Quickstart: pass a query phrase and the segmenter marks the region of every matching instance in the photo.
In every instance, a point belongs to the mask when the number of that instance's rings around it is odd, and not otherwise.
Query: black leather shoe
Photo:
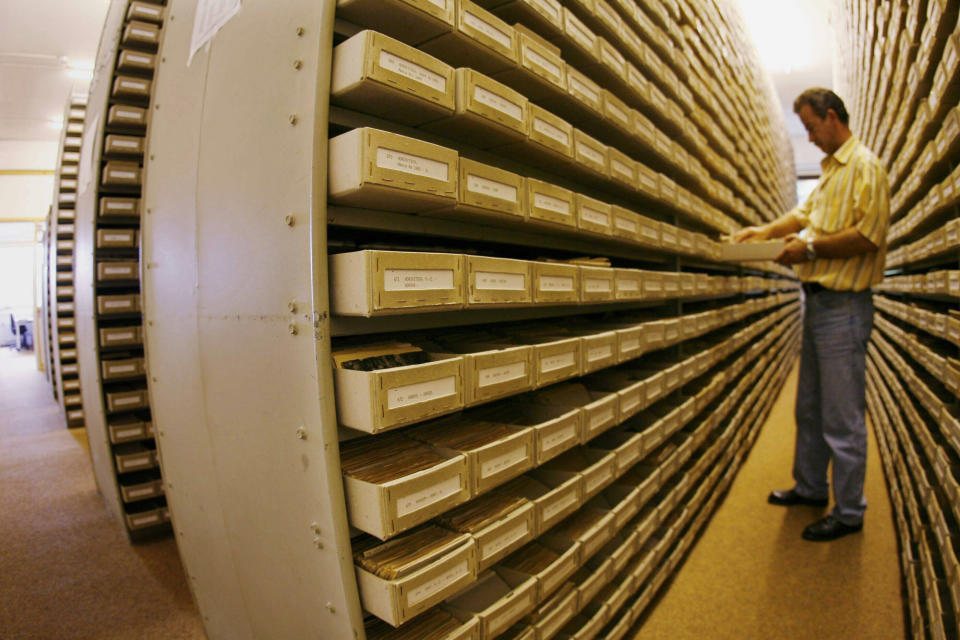
[[[828,516],[806,527],[803,532],[802,537],[807,540],[812,541],[830,541],[862,530],[862,523],[855,525],[848,525],[838,520],[831,515]]]
[[[794,489],[788,490],[773,490],[768,497],[768,502],[775,505],[786,506],[803,505],[817,507],[826,507],[828,504],[828,499],[818,499],[805,497],[797,493]]]

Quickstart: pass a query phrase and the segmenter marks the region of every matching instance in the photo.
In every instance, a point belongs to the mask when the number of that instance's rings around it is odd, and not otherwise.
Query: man
[[[823,175],[805,203],[766,225],[742,229],[735,238],[739,241],[785,238],[788,243],[776,259],[781,264],[794,265],[803,287],[805,302],[801,359],[795,414],[797,427],[793,475],[796,483],[794,489],[773,491],[767,500],[773,504],[827,506],[829,491],[826,471],[831,460],[835,506],[829,515],[805,528],[803,538],[822,542],[860,531],[866,503],[863,493],[867,442],[865,419],[865,371],[866,349],[873,322],[872,285],[882,280],[886,251],[886,237],[889,225],[889,188],[885,171],[876,157],[851,133],[843,101],[830,90],[815,88],[803,92],[794,103],[794,110],[804,124],[810,140],[828,155],[821,162]]]

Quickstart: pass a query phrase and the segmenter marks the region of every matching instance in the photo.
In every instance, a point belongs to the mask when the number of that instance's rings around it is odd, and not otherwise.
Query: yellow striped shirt
[[[847,258],[821,259],[795,265],[796,273],[803,282],[815,282],[834,290],[862,291],[882,280],[886,255],[886,239],[890,220],[888,179],[885,170],[876,156],[852,135],[836,152],[821,160],[822,176],[806,201],[791,212],[814,238],[835,233],[853,227],[879,248],[875,251]]]

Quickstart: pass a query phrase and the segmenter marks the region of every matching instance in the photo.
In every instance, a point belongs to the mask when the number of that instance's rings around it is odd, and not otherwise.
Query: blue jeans
[[[810,498],[827,498],[829,493],[827,470],[832,459],[832,475],[835,506],[831,514],[845,524],[853,525],[861,523],[866,504],[863,492],[866,464],[867,438],[865,419],[865,370],[866,350],[873,323],[873,304],[871,291],[856,292],[823,290],[806,296],[800,368],[795,413],[797,427],[794,471],[797,492]]]

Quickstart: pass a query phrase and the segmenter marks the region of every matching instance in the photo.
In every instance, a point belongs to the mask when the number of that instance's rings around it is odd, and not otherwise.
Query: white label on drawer
[[[522,121],[523,117],[523,111],[521,107],[511,101],[484,88],[479,86],[474,86],[474,99],[478,102],[490,107],[518,121]]]
[[[600,411],[594,414],[590,417],[589,426],[591,430],[596,428],[613,419],[613,406],[607,406]]]
[[[551,276],[541,275],[539,278],[539,289],[543,291],[574,291],[574,278],[565,276]]]
[[[577,437],[576,422],[571,424],[547,436],[544,436],[541,443],[543,451],[548,451],[568,441]]]
[[[392,410],[415,404],[432,401],[456,394],[455,375],[442,378],[415,384],[392,388],[387,390],[387,409]]]
[[[541,193],[534,193],[534,207],[549,210],[565,215],[570,215],[570,203],[566,201]]]
[[[105,275],[128,275],[132,273],[131,267],[107,267],[103,270]]]
[[[621,350],[624,352],[629,352],[638,349],[640,345],[640,341],[639,337],[624,338],[621,343]]]
[[[137,141],[121,140],[112,140],[111,143],[114,147],[132,148],[134,149],[139,147],[139,143]]]
[[[407,605],[412,607],[432,596],[436,594],[449,585],[457,581],[463,576],[468,574],[469,570],[467,561],[463,560],[443,573],[434,577],[415,588],[410,590],[407,595]]]
[[[533,0],[533,4],[535,4],[545,12],[554,18],[555,21],[559,22],[561,18],[561,11],[559,7],[544,0]]]
[[[131,54],[129,54],[125,57],[128,61],[142,64],[150,64],[152,60],[148,57]]]
[[[108,368],[109,372],[112,374],[118,374],[134,372],[136,371],[136,365],[116,365]]]
[[[566,352],[549,356],[541,357],[540,362],[540,370],[544,373],[572,366],[575,364],[575,352]]]
[[[538,53],[537,51],[530,47],[526,47],[523,51],[527,60],[533,65],[537,66],[545,70],[548,74],[558,78],[561,74],[561,68],[553,62]]]
[[[76,200],[76,194],[72,193],[61,193],[59,199],[63,202],[72,202]]]
[[[513,203],[517,203],[518,193],[518,189],[512,185],[495,181],[475,175],[468,174],[467,179],[467,189],[468,191],[485,195]]]
[[[613,354],[613,349],[611,345],[607,344],[592,348],[588,350],[587,358],[588,362],[593,362],[602,359],[611,357]]]
[[[528,458],[527,447],[523,445],[513,449],[482,464],[481,467],[480,477],[485,478],[510,468]]]
[[[143,516],[131,518],[132,524],[135,526],[141,526],[158,522],[160,518],[158,514],[151,514],[153,515]]]
[[[612,289],[612,285],[611,280],[602,278],[584,278],[584,289],[588,292],[610,292]]]
[[[147,90],[147,84],[143,82],[122,80],[118,83],[122,88],[143,91]]]
[[[512,364],[482,369],[478,370],[478,386],[482,388],[488,386],[523,378],[527,375],[526,362],[517,362]]]
[[[137,174],[133,171],[129,171],[111,170],[108,175],[112,178],[121,179],[135,179]]]
[[[644,281],[645,288],[650,291],[661,291],[663,288],[663,284],[661,280],[657,279],[649,279]]]
[[[111,309],[128,308],[132,306],[132,302],[129,300],[119,300],[117,301],[106,301],[102,304],[104,308]]]
[[[121,464],[121,468],[128,468],[137,466],[141,466],[150,464],[150,456],[140,456],[142,457],[130,458],[126,458],[122,459]]]
[[[482,33],[495,41],[505,48],[510,49],[512,44],[511,36],[466,10],[463,16],[464,23]]]
[[[569,76],[571,89],[576,93],[579,93],[587,97],[590,102],[599,103],[600,101],[599,95],[596,91],[576,77],[571,75]]]
[[[449,170],[448,164],[446,163],[385,148],[377,148],[376,166],[381,168],[388,169],[425,177],[444,182],[448,180]]]
[[[640,287],[640,283],[638,280],[629,278],[622,278],[617,280],[617,289],[624,291],[639,291]]]
[[[141,5],[136,7],[136,13],[144,14],[152,16],[156,16],[160,15],[160,9]]]
[[[113,401],[113,406],[123,406],[127,405],[140,403],[141,399],[139,395],[131,397],[126,397],[118,398]]]
[[[578,497],[575,492],[572,492],[563,498],[555,501],[548,505],[544,506],[542,513],[543,513],[543,520],[548,521],[557,514],[560,513],[571,506],[575,505]]]
[[[397,499],[397,516],[402,517],[436,503],[459,492],[461,488],[460,476],[458,475],[416,492]]]
[[[133,111],[121,109],[117,109],[116,113],[119,117],[138,120],[142,120],[143,116],[141,112],[137,111]]]
[[[132,340],[134,336],[133,332],[120,332],[118,333],[111,333],[106,336],[106,341],[110,342],[115,341]]]
[[[584,156],[589,160],[598,164],[605,164],[603,154],[589,145],[579,141],[576,145],[576,152]]]
[[[434,5],[441,9],[441,10],[446,11],[447,6],[446,4],[446,0],[427,0],[430,2]]]
[[[529,522],[524,520],[498,536],[480,545],[481,560],[484,560],[497,553],[507,547],[511,544],[525,537],[530,533]]]
[[[581,210],[580,215],[583,220],[602,226],[609,226],[609,218],[606,213],[584,206]]]
[[[156,491],[154,487],[148,487],[146,488],[136,489],[125,491],[127,498],[135,498],[143,496],[153,495]]]
[[[585,491],[589,493],[610,480],[612,475],[612,470],[609,466],[601,473],[590,474],[589,479],[585,478]]]
[[[114,437],[120,439],[138,436],[142,435],[142,430],[140,427],[123,429],[114,431]]]
[[[146,30],[134,28],[130,30],[131,34],[142,37],[150,39],[155,39],[156,35],[153,31]]]
[[[535,131],[544,135],[564,145],[569,145],[569,137],[565,132],[546,121],[540,118],[534,117],[533,127]]]
[[[615,172],[627,178],[632,179],[632,173],[629,166],[614,158],[611,158],[611,169]],[[634,232],[636,229],[636,225],[631,221]]]
[[[133,210],[134,202],[108,202],[107,205],[107,210]]]
[[[499,272],[493,272],[477,271],[475,274],[475,285],[478,290],[522,291],[526,289],[526,276],[523,274]]]
[[[130,240],[130,236],[126,234],[104,234],[103,239],[107,242],[126,242]]]
[[[454,271],[450,269],[384,269],[384,291],[425,290],[445,290],[454,288]]]
[[[446,88],[446,80],[443,76],[410,61],[395,55],[385,50],[381,50],[379,58],[379,66],[383,68],[394,72],[418,83],[443,93]]]

